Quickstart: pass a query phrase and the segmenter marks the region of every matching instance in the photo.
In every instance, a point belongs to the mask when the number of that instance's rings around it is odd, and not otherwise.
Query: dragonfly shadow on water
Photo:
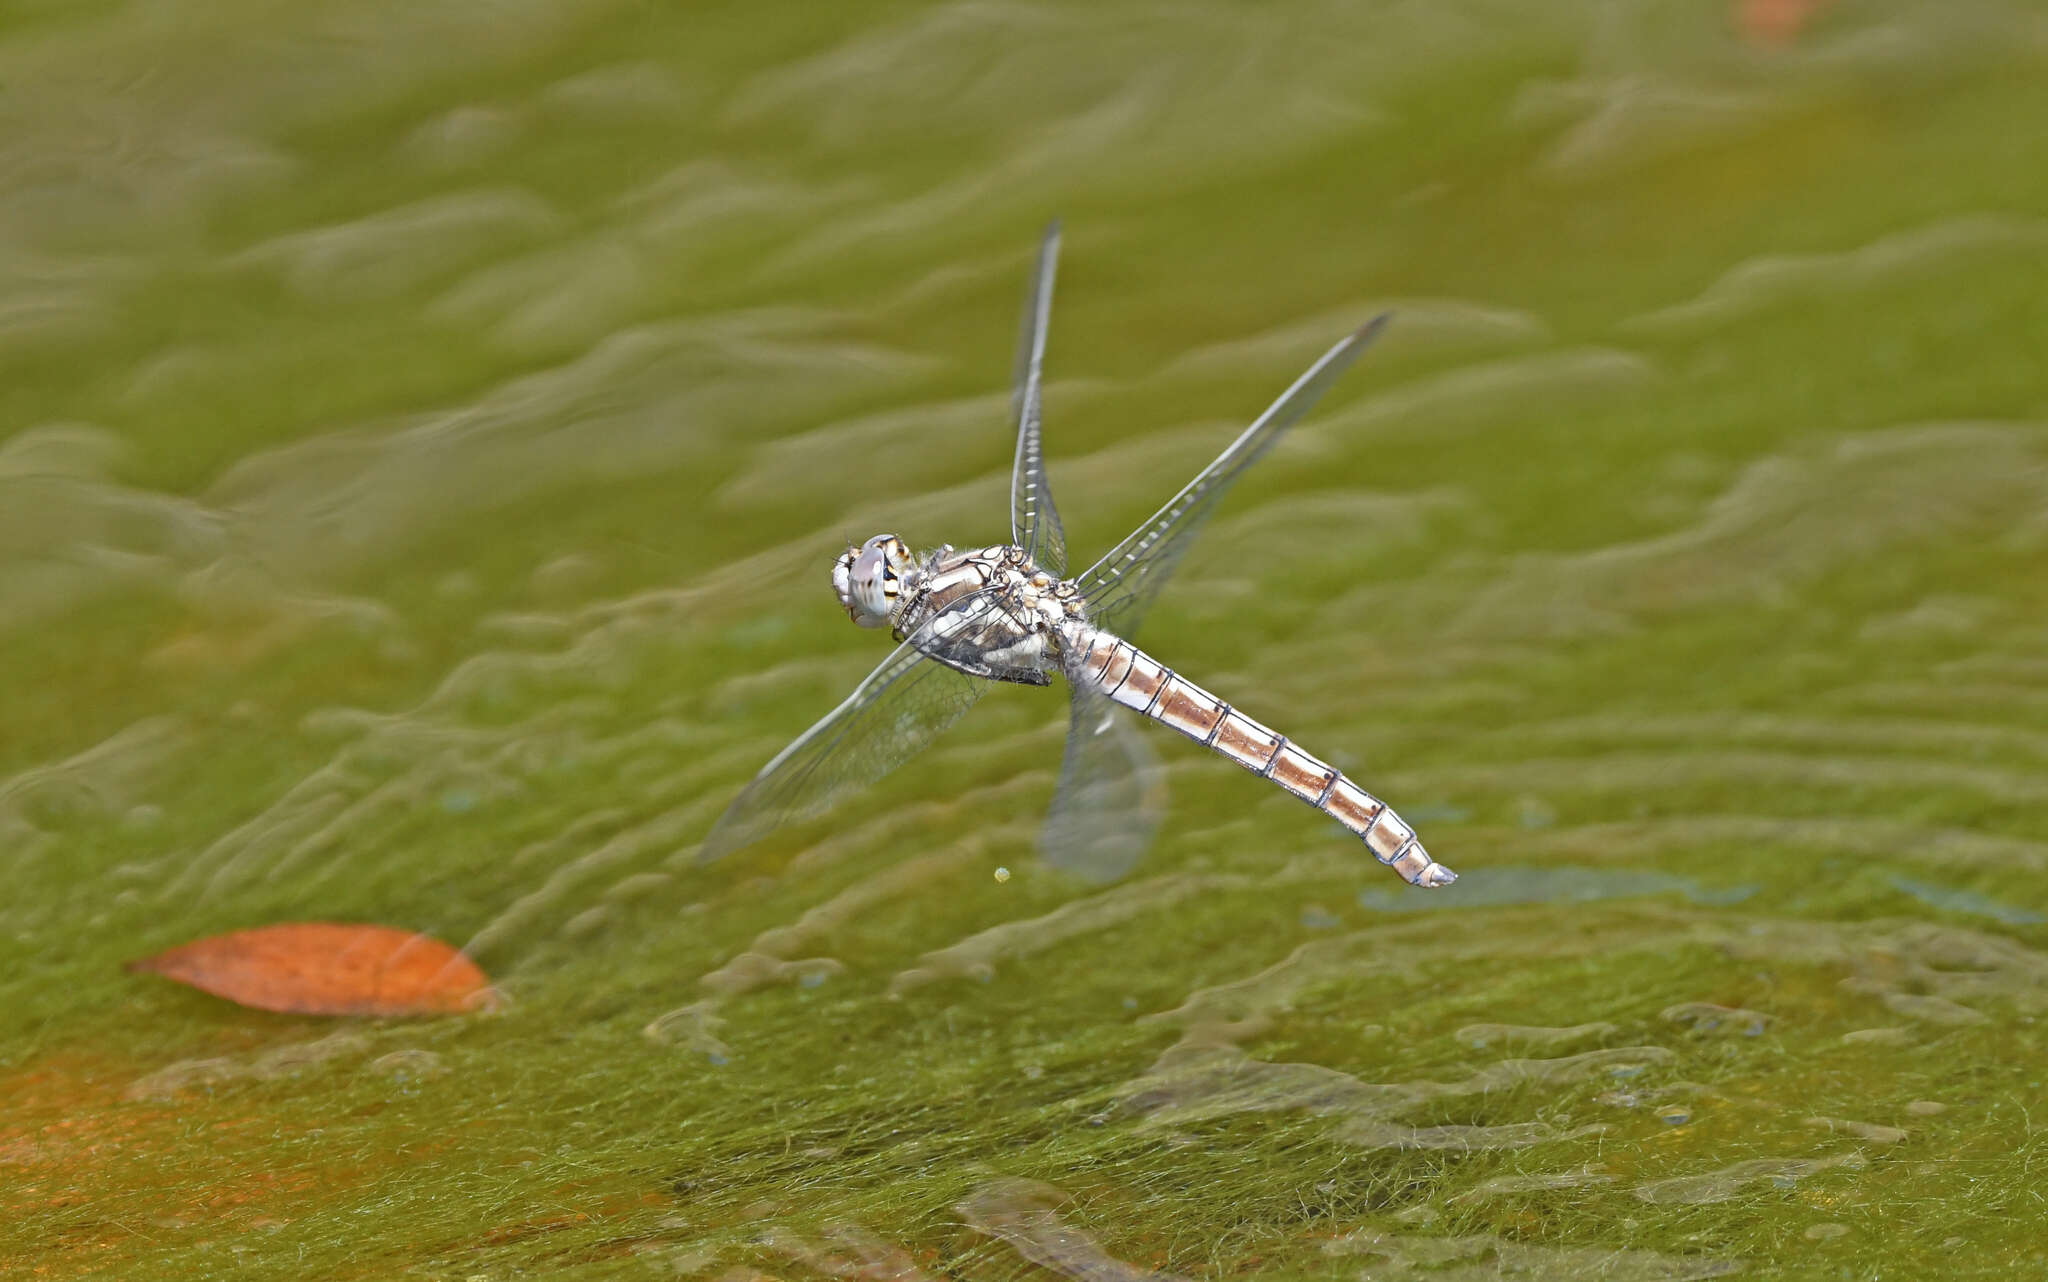
[[[1477,909],[1541,903],[1579,903],[1677,893],[1696,905],[1727,906],[1746,901],[1760,889],[1757,885],[1709,886],[1690,878],[1652,871],[1565,865],[1490,866],[1483,884],[1472,884],[1447,896],[1424,899],[1405,893],[1372,888],[1359,891],[1357,901],[1361,907],[1382,912],[1408,912],[1435,909]]]

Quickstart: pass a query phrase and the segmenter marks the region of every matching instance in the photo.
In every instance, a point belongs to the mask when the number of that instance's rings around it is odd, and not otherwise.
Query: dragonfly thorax
[[[972,625],[979,644],[1003,651],[1019,670],[1043,671],[1053,664],[1076,629],[1086,628],[1086,613],[1079,587],[1041,568],[1024,548],[1010,544],[958,550],[950,545],[913,555],[895,535],[878,535],[859,547],[848,547],[835,562],[832,576],[836,593],[854,623],[867,628],[888,627],[899,641],[942,616],[954,616],[938,626]]]

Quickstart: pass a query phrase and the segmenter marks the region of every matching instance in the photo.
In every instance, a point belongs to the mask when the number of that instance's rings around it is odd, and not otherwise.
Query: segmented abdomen
[[[1453,871],[1432,860],[1411,829],[1392,810],[1339,771],[1298,748],[1284,736],[1242,714],[1120,638],[1098,631],[1086,639],[1078,675],[1117,701],[1196,740],[1319,809],[1362,838],[1378,859],[1416,886],[1438,887],[1456,880]]]

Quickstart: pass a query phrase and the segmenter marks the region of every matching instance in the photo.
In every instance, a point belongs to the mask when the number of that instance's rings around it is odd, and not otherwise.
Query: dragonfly
[[[1376,858],[1418,888],[1445,887],[1456,874],[1430,857],[1410,825],[1344,773],[1170,668],[1128,640],[1221,498],[1366,350],[1388,322],[1381,314],[1335,344],[1203,470],[1145,522],[1086,569],[1070,576],[1063,529],[1048,480],[1041,438],[1043,359],[1061,235],[1057,221],[1043,235],[1026,298],[1014,376],[1015,452],[1010,491],[1011,541],[1006,544],[915,553],[895,534],[878,534],[840,554],[830,570],[834,592],[853,623],[867,629],[889,629],[898,645],[844,701],[776,755],[736,797],[705,839],[701,854],[712,859],[751,844],[783,824],[824,813],[909,760],[999,683],[1047,687],[1059,675],[1069,695],[1069,727],[1058,787],[1037,844],[1047,862],[1094,880],[1112,880],[1130,869],[1148,846],[1164,811],[1163,770],[1126,713],[1163,724],[1285,790],[1357,835]]]

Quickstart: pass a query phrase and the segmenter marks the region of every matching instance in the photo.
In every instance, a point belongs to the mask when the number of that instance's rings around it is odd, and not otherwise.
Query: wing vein
[[[1045,470],[1042,445],[1042,404],[1043,360],[1060,245],[1061,226],[1056,219],[1047,229],[1041,243],[1022,319],[1014,381],[1013,409],[1017,422],[1017,441],[1012,480],[1012,537],[1037,563],[1056,575],[1064,575],[1066,560],[1064,534]]]

